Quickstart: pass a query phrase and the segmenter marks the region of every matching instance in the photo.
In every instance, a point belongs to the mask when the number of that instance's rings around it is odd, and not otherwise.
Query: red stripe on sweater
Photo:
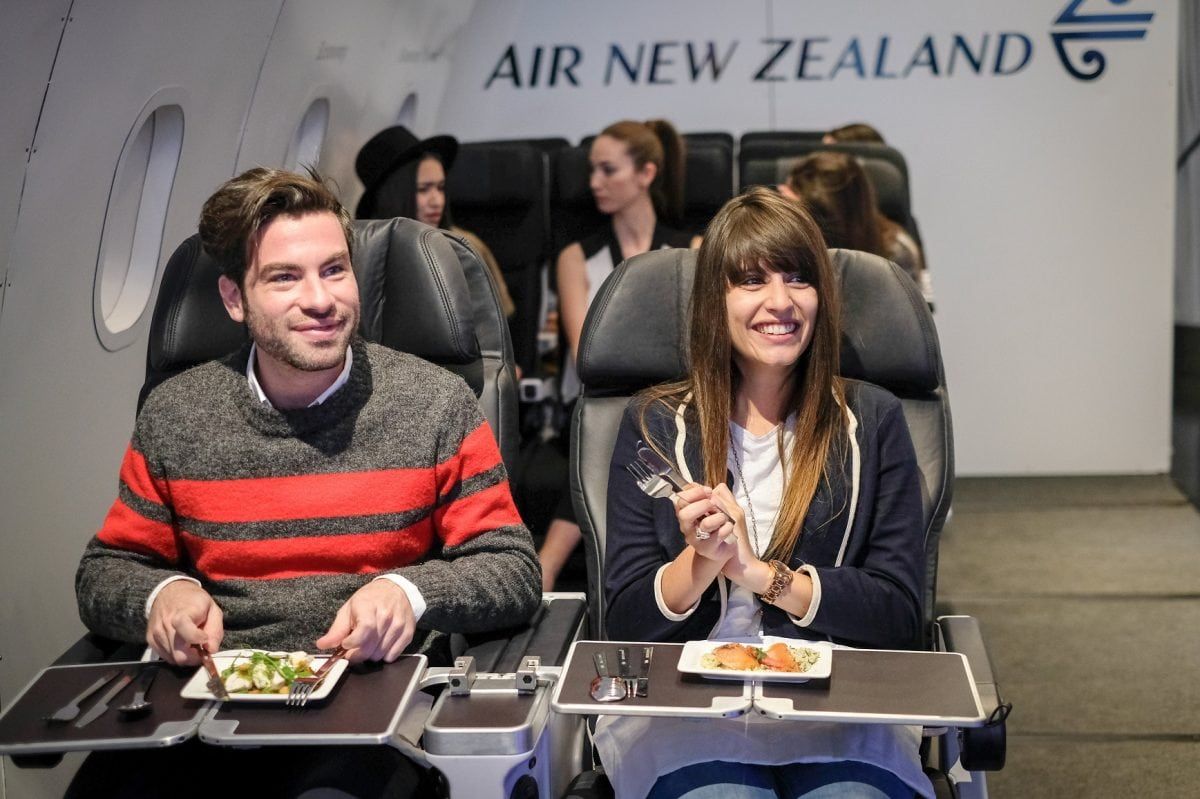
[[[177,562],[178,552],[173,528],[170,524],[154,521],[143,516],[118,499],[112,506],[97,537],[108,546],[156,556],[171,563]]]
[[[243,579],[262,580],[329,574],[364,574],[392,569],[413,563],[427,552],[433,539],[430,519],[423,520],[402,530],[354,534],[247,541],[217,541],[201,538],[184,531],[181,536],[198,572],[213,580]]]
[[[448,547],[460,544],[483,532],[506,526],[521,524],[521,520],[512,498],[508,482],[505,481],[460,498],[434,512],[434,520],[437,525],[440,536]]]
[[[271,477],[218,480],[172,480],[170,494],[175,510],[181,517],[219,523],[293,520],[395,513],[431,507],[436,499],[431,469],[392,469],[375,471],[326,473],[281,477]]]
[[[121,481],[136,495],[146,500],[160,505],[164,505],[164,498],[167,494],[165,481],[153,477],[150,472],[145,457],[130,444],[127,448],[122,463],[119,476]]]
[[[499,450],[489,424],[485,420],[464,438],[456,454],[436,467],[437,483],[439,494],[444,496],[457,483],[488,471],[502,462]]]

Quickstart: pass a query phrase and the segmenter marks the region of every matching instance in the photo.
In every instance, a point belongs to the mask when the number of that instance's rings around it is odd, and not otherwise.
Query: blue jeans
[[[914,790],[889,771],[862,762],[844,761],[824,763],[798,763],[779,766],[733,763],[721,761],[685,767],[658,778],[647,799],[803,799],[833,799],[837,797],[852,797],[856,799],[913,799]]]

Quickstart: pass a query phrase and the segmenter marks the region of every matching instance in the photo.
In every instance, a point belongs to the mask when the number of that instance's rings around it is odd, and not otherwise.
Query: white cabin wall
[[[8,15],[0,29],[0,107],[6,111],[0,117],[0,299],[3,295],[4,274],[7,264],[12,233],[15,228],[26,164],[58,44],[72,0],[48,0],[44,2],[25,0],[17,13]]]
[[[435,4],[371,0],[334,4],[305,0],[247,3],[231,0],[178,3],[138,0],[45,3],[21,0],[29,8],[7,14],[0,44],[7,46],[0,94],[7,111],[0,128],[0,262],[9,276],[0,318],[0,559],[0,702],[9,702],[27,681],[82,635],[72,585],[79,557],[116,495],[118,467],[133,425],[137,398],[144,376],[147,336],[154,299],[116,352],[101,346],[93,319],[93,297],[100,240],[119,157],[138,120],[161,101],[180,104],[184,118],[182,148],[165,217],[158,269],[183,239],[195,232],[201,203],[223,180],[252,165],[282,166],[294,130],[312,99],[327,96],[332,106],[320,164],[338,183],[351,208],[362,190],[352,166],[360,144],[395,119],[410,91],[420,96],[413,128],[430,134],[450,63],[429,45],[449,39],[470,14],[474,0]],[[78,758],[49,771],[16,769],[4,761],[0,796],[60,796]],[[32,141],[34,152],[26,164],[24,149]]]
[[[1057,23],[1071,0],[1024,0],[1008,3],[758,0],[734,4],[715,0],[612,0],[606,3],[565,3],[554,0],[493,0],[480,9],[454,46],[455,68],[437,128],[465,139],[560,135],[575,141],[621,118],[667,117],[682,131],[822,130],[856,120],[875,124],[908,161],[914,212],[919,221],[936,294],[936,315],[954,413],[956,464],[960,474],[985,475],[1166,473],[1170,457],[1173,237],[1178,3],[1084,3],[1080,14],[1153,12],[1151,23]],[[1091,48],[1103,54],[1106,70],[1092,82],[1072,78],[1054,51],[1052,32],[1109,31],[1144,32],[1139,40],[1069,40],[1065,46],[1077,68]],[[705,69],[693,80],[687,56],[689,43],[703,52],[712,41],[726,66],[718,79]],[[550,84],[554,47],[576,47],[581,57],[574,86],[562,77]],[[957,34],[978,51],[987,35],[987,58],[977,74],[960,54],[951,75],[948,55]],[[638,80],[608,68],[613,45],[632,58],[645,47]],[[850,68],[829,77],[851,41],[859,42],[865,77]],[[520,83],[504,76],[488,85],[510,44],[516,47]],[[935,43],[938,69],[919,65],[902,75],[927,37]],[[755,80],[779,41],[790,45],[769,70],[774,81]],[[652,81],[648,66],[654,44],[661,44],[658,78]],[[1009,44],[1000,72],[994,73],[1002,35]],[[799,52],[805,41],[812,47],[801,77]],[[1017,69],[1024,41],[1032,51],[1027,65]],[[885,38],[889,47],[882,71],[876,68]],[[533,64],[537,47],[543,55],[535,82]]]

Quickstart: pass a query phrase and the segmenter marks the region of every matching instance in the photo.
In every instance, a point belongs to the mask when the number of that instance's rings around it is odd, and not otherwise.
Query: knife
[[[645,646],[642,651],[642,661],[636,687],[636,696],[641,697],[648,697],[648,682],[653,652],[653,647]]]
[[[108,690],[75,724],[76,728],[82,728],[103,714],[108,708],[110,702],[127,686],[131,683],[133,678],[127,673],[122,673],[121,677]]]
[[[218,670],[205,644],[192,644],[193,648],[199,653],[204,667],[209,674],[209,678],[206,684],[207,689],[218,699],[224,701],[229,699],[229,695]]]

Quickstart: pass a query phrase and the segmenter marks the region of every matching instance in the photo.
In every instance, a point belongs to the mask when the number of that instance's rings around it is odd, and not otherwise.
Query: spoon
[[[158,665],[153,665],[142,669],[139,673],[134,683],[135,694],[129,704],[118,707],[118,711],[126,718],[130,718],[143,714],[151,708],[152,703],[145,697],[158,672]]]
[[[607,664],[604,654],[599,652],[594,655],[594,661],[597,673],[597,677],[592,680],[590,687],[590,695],[596,702],[611,702],[623,700],[628,697],[628,688],[625,681],[619,677],[611,676],[608,671]]]

